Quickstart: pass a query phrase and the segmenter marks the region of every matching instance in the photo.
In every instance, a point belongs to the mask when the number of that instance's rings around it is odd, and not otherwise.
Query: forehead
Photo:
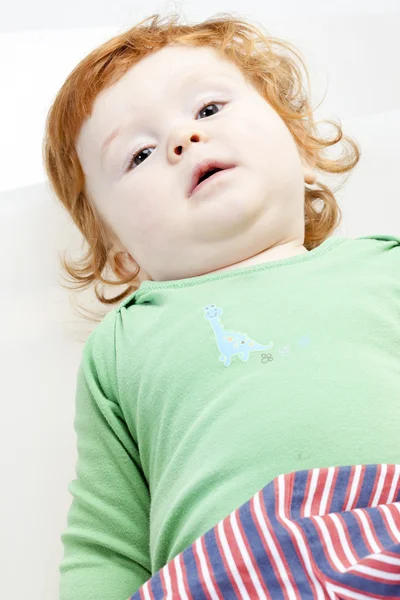
[[[234,63],[225,58],[218,55],[217,51],[210,47],[194,47],[177,44],[171,44],[145,57],[132,67],[126,73],[115,86],[134,84],[141,85],[143,89],[154,84],[163,92],[174,87],[174,84],[184,78],[188,80],[217,69],[236,78],[241,76],[241,72]]]
[[[116,83],[100,92],[94,101],[92,113],[82,127],[79,137],[78,152],[84,147],[86,138],[91,139],[97,147],[103,143],[105,135],[116,128],[123,126],[124,115],[142,114],[144,108],[150,112],[164,99],[170,96],[178,96],[184,85],[201,79],[205,76],[215,72],[218,76],[229,77],[235,83],[246,83],[241,71],[234,63],[218,54],[212,47],[194,47],[177,44],[171,44],[145,57],[129,69]]]
[[[185,82],[189,83],[214,71],[232,77],[236,82],[244,80],[241,72],[236,65],[227,59],[220,57],[214,49],[209,47],[190,47],[174,44],[163,48],[156,52],[145,57],[127,71],[113,86],[102,91],[95,100],[93,112],[107,110],[114,106],[117,115],[122,110],[128,97],[132,107],[135,107],[135,95],[138,100],[137,105],[150,105],[167,95],[176,93]]]

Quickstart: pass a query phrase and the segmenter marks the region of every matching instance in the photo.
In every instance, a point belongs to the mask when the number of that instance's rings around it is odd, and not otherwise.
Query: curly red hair
[[[95,99],[102,90],[114,84],[135,64],[143,58],[171,43],[176,43],[199,47],[209,46],[215,49],[221,57],[231,59],[285,122],[302,156],[322,172],[339,174],[353,170],[360,157],[360,151],[355,141],[343,135],[341,125],[331,121],[322,121],[334,126],[337,130],[331,138],[323,138],[319,136],[307,92],[303,87],[302,66],[309,86],[309,75],[299,52],[288,42],[270,36],[260,28],[246,21],[224,13],[197,24],[190,25],[179,23],[180,16],[176,14],[162,18],[157,14],[150,16],[125,32],[114,37],[95,49],[80,62],[69,75],[59,91],[47,115],[43,145],[44,167],[55,195],[69,213],[88,246],[87,251],[74,261],[61,257],[61,264],[70,277],[69,281],[75,289],[85,289],[94,286],[95,297],[108,308],[134,292],[140,286],[135,276],[122,276],[118,256],[111,256],[112,244],[107,226],[100,217],[86,190],[84,174],[77,154],[76,143],[82,124],[91,114]],[[305,237],[304,245],[309,251],[321,244],[337,227],[341,219],[341,212],[332,190],[317,180],[313,189],[304,185]],[[324,155],[324,149],[341,141],[348,143],[340,157],[333,160]],[[124,290],[114,297],[106,298],[98,286],[125,286]],[[106,273],[108,268],[118,278],[108,279]],[[102,315],[92,320],[102,320]]]

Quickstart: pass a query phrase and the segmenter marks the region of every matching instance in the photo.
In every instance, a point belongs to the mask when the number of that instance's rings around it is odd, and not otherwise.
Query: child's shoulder
[[[398,236],[383,234],[375,234],[373,235],[361,236],[354,239],[359,240],[370,240],[378,245],[382,245],[383,241],[385,246],[392,247],[400,246],[400,237]]]
[[[391,273],[394,269],[400,273],[400,236],[384,234],[373,235],[363,236],[356,238],[352,241],[354,254],[357,260],[365,260],[369,264],[373,265],[378,269],[389,270]]]
[[[117,313],[118,308],[112,308],[94,328],[88,336],[85,342],[83,352],[91,354],[93,358],[100,353],[104,355],[104,352],[114,352],[115,346],[115,332]]]

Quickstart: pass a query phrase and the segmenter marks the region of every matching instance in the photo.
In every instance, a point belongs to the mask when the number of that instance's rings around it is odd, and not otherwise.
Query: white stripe
[[[376,569],[366,566],[360,564],[353,568],[351,568],[351,572],[355,572],[355,571],[359,572],[364,573],[371,576],[376,577],[390,581],[400,581],[400,573],[389,573]]]
[[[313,469],[310,487],[305,507],[304,512],[304,517],[309,517],[311,513],[311,507],[314,496],[319,474],[319,469]]]
[[[393,502],[397,486],[400,475],[400,465],[396,464],[395,466],[395,470],[393,478],[392,484],[387,501],[387,503],[391,503]]]
[[[240,597],[246,600],[250,600],[250,597],[247,592],[244,585],[242,580],[239,574],[235,563],[232,556],[225,534],[223,521],[220,521],[217,528],[222,545],[223,550],[225,554],[230,570],[234,578],[239,589]]]
[[[290,600],[296,600],[296,596],[286,570],[273,539],[269,531],[260,506],[260,496],[261,492],[258,492],[254,499],[254,505],[256,516],[262,530],[264,537],[272,555],[272,557],[277,567],[284,586],[289,596]]]
[[[397,509],[398,512],[400,512],[400,501],[396,502],[391,503],[392,506]]]
[[[364,530],[368,541],[372,548],[374,552],[379,552],[382,550],[381,549],[375,541],[372,534],[368,521],[362,509],[356,508],[353,512],[359,515],[361,521],[364,527]]]
[[[358,561],[351,551],[343,525],[336,513],[330,513],[329,516],[333,522],[336,528],[344,552],[349,563],[353,565],[358,563]]]
[[[164,576],[164,577],[166,584],[167,591],[166,600],[173,600],[173,597],[171,587],[171,583],[168,564],[163,568]]]
[[[195,541],[195,545],[200,562],[201,571],[208,591],[212,599],[213,600],[219,600],[219,597],[215,589],[209,573],[207,563],[204,554],[202,546],[199,538]]]
[[[321,500],[319,511],[319,515],[325,515],[326,513],[326,508],[327,502],[331,488],[334,474],[335,470],[335,467],[330,467],[328,470],[327,480],[326,481],[323,494]]]
[[[400,558],[396,558],[385,554],[374,554],[369,556],[368,557],[368,558],[373,560],[382,562],[393,565],[397,565],[400,566]]]
[[[280,518],[293,533],[296,539],[298,547],[304,561],[308,573],[314,585],[314,587],[317,593],[317,600],[325,600],[326,596],[319,582],[316,578],[313,572],[308,552],[303,539],[295,523],[286,518],[284,508],[284,476],[281,474],[278,478],[278,484],[279,494],[278,498],[279,504],[279,514]],[[330,597],[334,600],[334,596]]]
[[[400,532],[387,505],[382,505],[378,508],[381,510],[385,513],[391,531],[398,541],[400,541]],[[392,506],[396,506],[396,503],[392,503]]]
[[[347,505],[344,510],[347,511],[351,509],[352,507],[357,490],[361,474],[362,466],[358,464],[355,468],[355,473],[351,488],[349,499]]]
[[[178,587],[180,596],[180,598],[183,598],[184,600],[188,600],[188,597],[186,593],[183,580],[183,576],[180,562],[179,557],[181,555],[177,555],[174,560],[176,570],[177,574]]]
[[[325,523],[321,516],[315,516],[311,519],[317,522],[321,530],[324,541],[330,557],[335,566],[337,570],[343,573],[347,570],[340,560],[333,546],[332,541]]]
[[[375,495],[372,502],[371,507],[374,507],[378,505],[384,484],[387,472],[387,464],[381,464],[381,471]]]
[[[253,565],[252,561],[248,553],[241,534],[240,529],[238,526],[236,518],[236,511],[231,514],[230,519],[231,524],[235,538],[242,556],[247,567],[250,573],[251,579],[256,589],[258,594],[258,598],[261,598],[267,600],[267,596],[265,594]]]
[[[150,600],[150,596],[148,588],[149,586],[148,580],[144,585],[143,587],[145,599],[148,600]]]
[[[327,590],[331,592],[338,595],[340,593],[346,596],[355,600],[371,600],[371,596],[363,594],[358,592],[352,591],[346,588],[346,589],[334,584],[329,583],[331,582],[326,582]],[[334,597],[336,598],[339,597],[335,595]]]

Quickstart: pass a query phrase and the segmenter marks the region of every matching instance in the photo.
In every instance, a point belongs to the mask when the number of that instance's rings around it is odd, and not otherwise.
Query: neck
[[[303,245],[298,242],[291,241],[286,243],[278,244],[242,261],[233,264],[223,268],[212,271],[213,273],[233,270],[239,268],[250,266],[267,262],[279,260],[298,255],[308,253],[308,250]]]

